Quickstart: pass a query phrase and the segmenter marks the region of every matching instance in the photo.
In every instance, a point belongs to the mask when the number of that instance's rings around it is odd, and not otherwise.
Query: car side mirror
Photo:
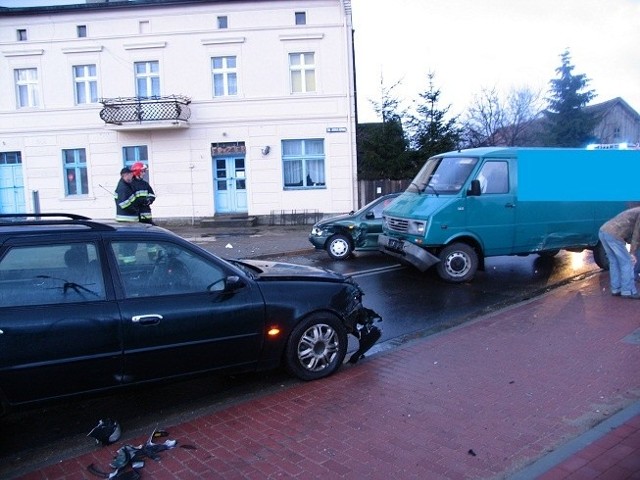
[[[365,218],[368,219],[374,219],[375,217],[374,212],[370,211],[366,213]]]
[[[235,275],[231,275],[226,278],[225,283],[225,292],[233,292],[243,287],[244,287],[244,283],[239,276]]]
[[[481,194],[481,188],[479,179],[475,179],[471,181],[471,185],[467,193],[468,196],[480,196]]]
[[[208,290],[211,292],[217,292],[232,293],[238,290],[244,286],[244,283],[239,276],[233,275],[229,276],[221,279],[209,285]]]

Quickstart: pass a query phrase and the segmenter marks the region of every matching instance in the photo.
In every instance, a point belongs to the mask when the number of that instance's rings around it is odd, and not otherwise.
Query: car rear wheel
[[[343,363],[347,349],[347,334],[345,328],[337,317],[324,314],[317,314],[309,317],[304,320],[294,328],[287,343],[285,354],[285,366],[291,374],[303,380],[313,380],[328,376],[336,371]]]
[[[440,261],[437,265],[437,270],[440,277],[446,281],[453,283],[460,283],[470,281],[474,276],[478,267],[478,256],[474,248],[464,243],[454,243],[444,248],[439,255]]]
[[[327,242],[326,247],[327,252],[332,259],[337,260],[343,260],[347,258],[351,255],[352,251],[351,243],[348,237],[344,235],[340,234],[336,234],[329,238]]]

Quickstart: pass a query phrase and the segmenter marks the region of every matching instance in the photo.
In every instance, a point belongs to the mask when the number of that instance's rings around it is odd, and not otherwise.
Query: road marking
[[[376,275],[382,273],[407,268],[403,265],[399,264],[384,267],[380,267],[372,269],[359,271],[352,273],[345,273],[344,275],[348,277],[356,277]]]

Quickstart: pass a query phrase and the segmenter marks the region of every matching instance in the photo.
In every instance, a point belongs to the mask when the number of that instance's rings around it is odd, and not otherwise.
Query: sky
[[[400,83],[394,91],[405,107],[410,107],[428,87],[428,74],[433,72],[435,87],[440,90],[441,109],[449,106],[451,115],[462,114],[482,90],[495,88],[505,96],[512,89],[529,88],[547,94],[550,80],[556,77],[555,69],[561,65],[560,55],[568,48],[575,74],[585,74],[591,81],[589,86],[597,95],[591,103],[598,103],[620,96],[640,114],[640,0],[351,0],[355,41],[359,122],[378,121],[370,100],[380,102],[382,84],[387,87]],[[0,0],[0,6],[30,6],[80,2],[69,0]]]
[[[377,121],[369,100],[380,102],[381,79],[387,88],[400,81],[396,96],[408,107],[414,101],[420,101],[419,94],[428,90],[428,73],[435,73],[434,86],[440,90],[441,108],[449,105],[451,114],[463,113],[483,88],[495,88],[505,94],[510,90],[526,87],[548,93],[550,80],[556,77],[555,69],[561,65],[560,55],[568,47],[575,74],[585,74],[591,81],[589,86],[598,96],[590,103],[598,103],[620,96],[640,114],[640,0],[352,0],[352,12],[355,37],[359,122]]]

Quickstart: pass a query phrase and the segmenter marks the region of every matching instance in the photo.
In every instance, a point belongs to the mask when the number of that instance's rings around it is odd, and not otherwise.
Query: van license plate
[[[401,253],[403,253],[403,242],[399,240],[393,239],[388,239],[388,243],[387,247],[391,250]]]

